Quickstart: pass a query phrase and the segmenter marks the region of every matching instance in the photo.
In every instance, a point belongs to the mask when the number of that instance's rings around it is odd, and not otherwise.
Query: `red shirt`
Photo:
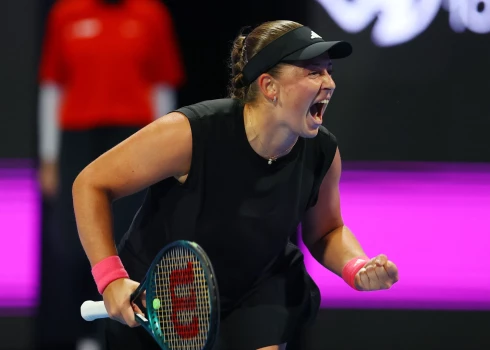
[[[49,16],[41,62],[40,77],[42,83],[55,82],[63,87],[63,96],[60,115],[60,124],[62,129],[85,129],[101,126],[141,126],[150,122],[155,118],[151,99],[152,87],[158,83],[165,83],[176,88],[183,83],[184,73],[170,15],[165,7],[156,0],[127,0],[118,6],[108,5],[98,0],[58,0]]]

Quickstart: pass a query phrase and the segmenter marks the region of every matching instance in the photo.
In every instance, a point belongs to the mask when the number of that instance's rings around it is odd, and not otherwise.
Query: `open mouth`
[[[316,120],[321,122],[322,118],[328,104],[329,100],[325,99],[323,100],[313,104],[310,108],[309,110],[312,117]]]

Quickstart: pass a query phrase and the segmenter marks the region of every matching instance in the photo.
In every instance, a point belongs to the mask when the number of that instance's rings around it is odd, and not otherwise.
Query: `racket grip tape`
[[[81,306],[80,310],[82,318],[87,321],[92,321],[96,319],[104,318],[108,318],[109,316],[105,307],[105,305],[103,301],[99,301],[95,302],[96,301],[86,300]]]

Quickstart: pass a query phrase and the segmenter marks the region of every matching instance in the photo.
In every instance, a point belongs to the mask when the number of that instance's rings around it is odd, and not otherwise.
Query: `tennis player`
[[[246,36],[240,34],[234,41],[231,56],[230,98],[202,102],[181,108],[157,120],[98,158],[80,173],[73,185],[74,205],[80,239],[92,267],[96,284],[111,318],[120,322],[108,321],[106,326],[107,348],[157,349],[156,342],[135,321],[136,305],[130,305],[129,298],[142,279],[157,252],[168,243],[181,239],[195,241],[206,251],[214,266],[221,298],[221,327],[216,349],[298,349],[303,331],[316,316],[320,299],[319,290],[305,270],[302,252],[289,240],[301,223],[303,240],[311,253],[323,266],[345,280],[353,288],[360,291],[370,291],[390,288],[398,279],[397,267],[383,255],[369,258],[342,219],[339,197],[339,180],[341,173],[341,159],[335,136],[322,126],[324,114],[335,88],[332,72],[332,60],[350,56],[352,49],[348,42],[327,42],[308,27],[288,20],[262,23]],[[111,202],[147,187],[146,198],[117,250],[114,243],[111,224]]]

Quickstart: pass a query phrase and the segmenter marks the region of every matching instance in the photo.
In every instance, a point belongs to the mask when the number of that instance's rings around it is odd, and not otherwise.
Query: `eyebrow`
[[[314,68],[324,68],[325,66],[324,64],[316,63],[310,63],[305,66],[305,68],[309,69]],[[326,69],[332,69],[333,66],[332,62],[330,62],[326,65]]]

